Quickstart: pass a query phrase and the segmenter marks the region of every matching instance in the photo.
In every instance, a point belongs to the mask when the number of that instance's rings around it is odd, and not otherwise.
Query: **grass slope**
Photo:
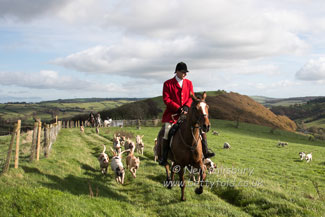
[[[72,100],[60,101],[61,100],[25,104],[27,103],[0,104],[0,135],[7,135],[12,128],[13,123],[20,119],[22,120],[22,126],[24,130],[27,128],[32,128],[34,121],[34,117],[40,118],[44,122],[49,122],[54,119],[56,114],[60,119],[70,119],[76,116],[79,116],[83,114],[87,116],[91,112],[95,113],[104,110],[115,108],[134,101],[123,99],[109,100],[105,100],[87,99],[82,100],[80,99],[76,99]],[[101,118],[107,118],[106,116]]]
[[[79,102],[75,103],[71,102],[54,102],[50,101],[46,102],[25,104],[21,103],[21,104],[17,103],[13,104],[0,104],[0,114],[2,119],[16,119],[20,118],[21,119],[32,120],[33,114],[43,117],[43,119],[52,119],[52,113],[56,113],[60,118],[71,117],[80,114],[80,112],[89,113],[87,112],[93,111],[95,112],[100,110],[114,108],[133,101],[121,100],[106,100],[108,101],[92,102]]]
[[[219,168],[214,174],[208,175],[207,179],[209,186],[206,186],[202,195],[195,195],[193,183],[189,182],[186,191],[187,202],[180,202],[180,190],[177,186],[170,190],[166,189],[162,184],[165,179],[164,169],[153,162],[153,141],[158,132],[159,128],[142,127],[140,131],[133,128],[122,128],[126,132],[144,135],[145,151],[144,156],[140,156],[141,163],[135,180],[127,170],[124,186],[116,184],[111,169],[106,177],[100,174],[97,159],[98,154],[102,151],[102,143],[110,146],[113,133],[122,130],[118,128],[108,128],[100,130],[100,135],[96,135],[94,129],[87,128],[85,134],[81,134],[78,129],[62,129],[48,159],[43,158],[38,162],[31,163],[27,162],[27,153],[23,154],[19,169],[11,169],[9,173],[0,177],[0,216],[322,216],[325,212],[324,200],[325,192],[325,161],[323,157],[325,153],[324,144],[309,141],[306,137],[293,133],[276,130],[274,134],[270,134],[270,128],[241,123],[239,129],[235,128],[233,122],[228,121],[212,120],[212,129],[221,133],[218,137],[208,133],[209,146],[217,153],[213,159]],[[313,159],[312,163],[301,162],[298,156],[298,151],[313,152]],[[287,147],[281,148],[277,147],[278,140],[289,142]],[[232,145],[232,149],[227,150],[222,149],[222,144],[227,141]],[[89,184],[96,197],[89,197]],[[0,138],[0,142],[5,143],[9,138]],[[0,146],[1,153],[5,152],[4,146]]]

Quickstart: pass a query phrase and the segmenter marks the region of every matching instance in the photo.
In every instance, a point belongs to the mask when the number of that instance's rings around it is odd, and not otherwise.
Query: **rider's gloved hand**
[[[187,112],[186,113],[189,111],[189,107],[186,105],[185,104],[182,108],[183,112]]]
[[[179,114],[187,114],[189,109],[189,107],[185,105],[181,107],[177,110],[178,115]]]

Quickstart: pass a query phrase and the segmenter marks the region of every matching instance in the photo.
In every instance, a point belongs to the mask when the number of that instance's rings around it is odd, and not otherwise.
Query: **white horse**
[[[112,119],[110,118],[106,120],[104,120],[104,127],[109,127],[111,125],[112,121]]]

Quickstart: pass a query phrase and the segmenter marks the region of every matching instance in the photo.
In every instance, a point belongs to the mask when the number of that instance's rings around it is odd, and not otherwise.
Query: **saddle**
[[[176,134],[177,131],[180,127],[184,121],[186,119],[182,118],[179,118],[177,122],[173,125],[172,126],[168,133],[168,145],[169,143],[171,148],[172,137]]]

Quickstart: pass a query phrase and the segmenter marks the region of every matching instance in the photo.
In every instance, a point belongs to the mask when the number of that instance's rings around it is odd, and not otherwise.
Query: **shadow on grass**
[[[79,162],[78,162],[81,166],[82,169],[86,171],[82,174],[84,174],[91,177],[93,179],[98,181],[102,181],[105,182],[113,180],[113,174],[109,174],[109,169],[108,167],[107,174],[102,174],[100,168],[96,169],[92,167],[87,164],[86,164]]]
[[[95,196],[98,190],[98,196],[102,197],[106,197],[118,200],[129,202],[129,201],[126,197],[111,190],[107,186],[103,184],[103,181],[107,182],[112,179],[110,176],[96,175],[97,179],[89,178],[85,178],[72,175],[68,175],[67,177],[62,178],[58,176],[44,173],[39,170],[40,169],[24,166],[23,165],[23,170],[27,173],[35,173],[46,177],[52,182],[40,182],[43,186],[48,188],[70,193],[76,195],[90,195],[90,189],[89,185],[90,185]]]
[[[81,163],[79,162],[81,166],[81,167],[84,171],[85,169],[88,174],[90,172],[88,171],[93,172],[99,172],[99,171],[92,167],[86,164]]]
[[[217,186],[217,187],[212,189],[212,192],[227,202],[233,205],[238,207],[248,214],[255,216],[265,216],[266,211],[270,216],[299,216],[304,212],[299,208],[298,208],[293,204],[289,203],[285,203],[277,201],[272,201],[262,195],[256,195],[252,197],[246,192],[238,188]],[[282,194],[278,197],[283,196]]]
[[[150,175],[146,176],[147,178],[151,180],[159,183],[163,185],[163,184],[166,179],[166,177],[165,172],[164,174],[154,175]]]

